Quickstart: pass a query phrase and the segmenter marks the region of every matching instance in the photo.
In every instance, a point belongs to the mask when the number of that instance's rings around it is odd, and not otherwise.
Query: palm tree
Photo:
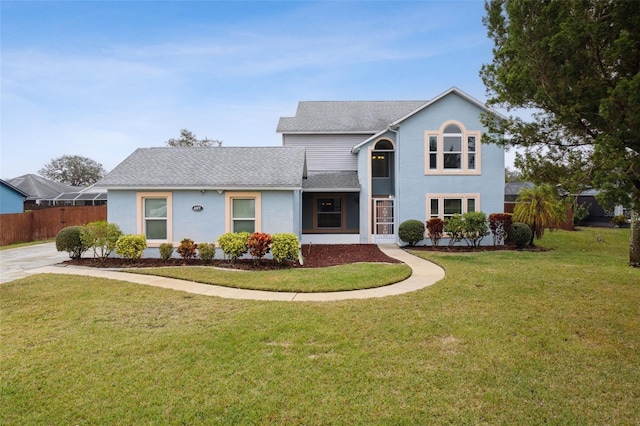
[[[514,210],[513,217],[513,221],[526,223],[532,229],[532,235],[530,245],[533,245],[534,237],[539,240],[543,236],[545,228],[550,228],[555,229],[561,224],[564,219],[563,204],[559,201],[553,188],[548,184],[527,188],[523,188],[519,193]]]

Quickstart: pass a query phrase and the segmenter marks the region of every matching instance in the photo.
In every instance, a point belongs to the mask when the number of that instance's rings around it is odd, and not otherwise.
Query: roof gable
[[[24,197],[26,197],[29,195],[28,194],[18,188],[17,188],[9,183],[1,179],[0,180],[0,184]]]
[[[295,147],[192,147],[185,148],[159,147],[157,148],[139,148],[95,185],[110,189],[172,189],[201,189],[300,188],[305,171],[305,148]]]

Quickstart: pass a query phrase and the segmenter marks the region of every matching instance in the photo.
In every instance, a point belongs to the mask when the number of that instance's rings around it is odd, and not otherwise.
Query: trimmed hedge
[[[413,246],[424,239],[425,230],[425,226],[422,221],[411,219],[405,221],[401,223],[398,229],[398,235],[401,240],[407,243],[411,246]]]
[[[87,251],[88,247],[83,243],[81,238],[83,227],[81,226],[72,226],[61,229],[57,234],[55,242],[57,251],[67,251],[71,259],[77,259],[81,257],[83,253]]]

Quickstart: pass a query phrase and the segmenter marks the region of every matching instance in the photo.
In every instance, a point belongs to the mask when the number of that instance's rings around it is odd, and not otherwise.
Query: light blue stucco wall
[[[0,184],[0,214],[5,214],[22,213],[24,208],[24,200],[23,195],[17,192],[11,188],[4,185],[5,184]]]
[[[386,136],[396,142],[395,166],[396,170],[396,225],[406,220],[415,219],[425,222],[427,218],[426,198],[428,194],[480,194],[480,210],[488,214],[504,211],[504,150],[496,145],[482,144],[481,151],[481,175],[425,175],[425,130],[437,131],[445,121],[454,120],[461,122],[467,131],[484,131],[480,121],[480,108],[455,94],[451,93],[415,115],[402,122],[397,130],[397,135],[393,132],[387,132]],[[363,190],[363,198],[361,205],[370,207],[370,202],[366,198],[368,184],[367,180],[369,164],[368,147],[364,145],[358,154],[359,173]],[[367,209],[361,209],[361,231],[365,231],[365,235],[360,236],[364,241],[369,226]],[[485,238],[484,243],[489,243],[491,238]]]
[[[178,243],[185,238],[189,238],[197,242],[215,242],[219,236],[225,233],[225,194],[211,191],[184,190],[186,191],[158,191],[172,193],[172,242]],[[262,209],[261,214],[262,223],[261,231],[272,234],[287,232],[291,232],[301,236],[300,221],[300,198],[297,191],[262,191],[261,200]],[[127,234],[137,232],[137,191],[108,190],[108,221],[119,225],[122,231]],[[148,248],[144,255],[150,257],[158,256],[158,248]],[[191,208],[196,205],[202,206],[202,211],[195,211]],[[142,191],[147,193],[153,191]]]

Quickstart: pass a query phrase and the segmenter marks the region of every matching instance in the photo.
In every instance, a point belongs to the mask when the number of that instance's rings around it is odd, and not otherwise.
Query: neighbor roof
[[[298,106],[295,117],[281,117],[277,129],[277,133],[375,133],[386,128],[389,124],[422,106],[427,101],[300,101]]]
[[[302,180],[306,173],[305,149],[301,147],[190,147],[186,148],[159,147],[155,148],[139,148],[95,185],[109,189],[202,189],[301,188]]]
[[[53,181],[34,174],[28,174],[7,180],[10,184],[19,189],[28,195],[27,200],[31,200],[52,198],[61,193],[68,192],[76,192],[82,189],[82,187],[77,187],[62,183]]]
[[[12,185],[8,182],[1,179],[0,180],[0,184],[1,184],[14,191],[24,197],[26,197],[29,195],[28,194]]]

